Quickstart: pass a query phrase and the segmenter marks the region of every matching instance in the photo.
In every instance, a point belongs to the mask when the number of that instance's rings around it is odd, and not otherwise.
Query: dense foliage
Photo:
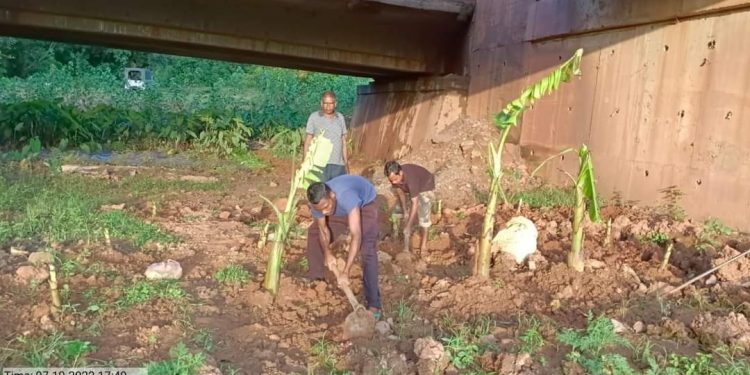
[[[0,145],[18,148],[25,146],[36,136],[44,147],[78,147],[93,151],[102,148],[134,147],[159,143],[180,147],[192,146],[222,154],[229,154],[243,147],[251,137],[270,139],[280,131],[304,127],[308,114],[318,108],[320,94],[327,89],[337,93],[340,111],[349,117],[353,109],[357,85],[366,83],[367,79],[140,52],[11,38],[0,38]],[[127,67],[144,67],[153,70],[154,82],[143,90],[126,89],[123,69]]]

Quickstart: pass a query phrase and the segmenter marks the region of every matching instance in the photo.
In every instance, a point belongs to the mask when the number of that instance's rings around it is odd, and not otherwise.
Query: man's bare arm
[[[326,216],[316,219],[320,235],[319,236],[319,240],[324,256],[324,262],[327,267],[334,259],[332,254],[330,250],[331,234],[328,228],[326,221]]]
[[[360,208],[355,208],[349,213],[348,218],[349,228],[351,236],[351,241],[348,253],[348,257],[344,271],[344,275],[348,275],[350,270],[361,244],[362,238],[361,215]]]
[[[303,158],[306,157],[310,144],[313,138],[313,135],[308,133],[307,133],[304,141],[303,156]]]

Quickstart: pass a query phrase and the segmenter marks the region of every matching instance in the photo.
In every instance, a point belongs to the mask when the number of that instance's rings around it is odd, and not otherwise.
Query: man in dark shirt
[[[390,161],[385,164],[384,171],[385,175],[391,183],[394,192],[397,196],[399,200],[401,211],[408,217],[404,224],[403,232],[405,244],[405,251],[409,251],[409,244],[411,233],[411,229],[417,216],[419,219],[419,225],[422,229],[422,236],[420,250],[423,253],[426,249],[429,228],[432,225],[430,216],[433,202],[435,198],[434,193],[435,186],[434,175],[424,168],[414,164],[405,164],[401,165],[395,161]],[[407,206],[407,193],[410,197],[410,204]]]
[[[373,185],[363,177],[352,175],[342,175],[324,183],[318,182],[311,184],[307,190],[307,198],[312,207],[312,214],[315,220],[308,229],[307,254],[310,281],[323,278],[324,265],[335,266],[335,259],[330,249],[330,245],[336,237],[346,232],[347,226],[352,237],[345,267],[339,281],[339,285],[349,285],[348,276],[357,253],[361,247],[362,255],[363,283],[367,306],[373,313],[376,319],[380,319],[381,303],[378,282],[378,259],[376,249],[379,229],[378,220],[378,209],[375,202],[377,194]]]

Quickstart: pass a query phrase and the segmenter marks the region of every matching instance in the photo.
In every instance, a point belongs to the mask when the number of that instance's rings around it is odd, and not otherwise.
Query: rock
[[[705,285],[710,286],[717,284],[718,280],[716,276],[715,275],[711,275],[705,282]]]
[[[614,332],[617,333],[622,333],[627,332],[630,330],[629,329],[626,325],[619,321],[614,319],[610,319],[614,327]]]
[[[279,184],[274,181],[272,179],[269,183],[269,186],[272,187],[277,187],[278,185]]]
[[[46,269],[32,266],[20,266],[16,271],[16,280],[21,283],[27,284],[28,283],[40,283],[46,281],[49,277],[49,273]]]
[[[519,353],[516,358],[516,362],[515,363],[516,369],[519,369],[524,366],[530,363],[531,361],[531,357],[529,353]]]
[[[447,367],[449,359],[447,354],[444,349],[443,345],[430,337],[417,339],[414,345],[414,352],[417,356],[418,360],[417,367],[417,371],[419,375],[429,375],[442,373]]]
[[[633,325],[633,329],[635,333],[641,333],[645,331],[645,325],[642,321],[638,321]]]
[[[556,299],[564,300],[565,299],[571,298],[574,296],[574,292],[572,287],[571,285],[567,285],[562,291],[558,292],[555,296]]]
[[[272,334],[269,337],[269,339],[272,341],[280,341],[280,337],[278,335]]]
[[[487,335],[480,338],[479,342],[484,345],[489,346],[497,346],[498,342],[497,338],[495,335],[489,334],[491,335]]]
[[[511,218],[505,225],[505,228],[499,231],[492,241],[492,253],[494,254],[499,251],[511,254],[515,260],[517,264],[523,263],[526,258],[537,250],[537,244],[538,232],[534,223],[526,217],[520,216]]]
[[[45,265],[54,263],[54,258],[52,254],[48,252],[44,251],[40,251],[38,252],[34,252],[29,255],[28,261],[33,265]]]
[[[528,266],[529,270],[533,271],[546,268],[548,266],[548,262],[546,258],[538,252],[534,252],[528,259]]]
[[[501,367],[500,373],[503,374],[515,374],[515,363],[516,355],[509,353],[506,354],[502,356]]]
[[[10,254],[16,256],[25,256],[29,255],[29,252],[19,248],[12,246],[10,248]]]
[[[51,319],[49,315],[45,315],[40,318],[40,326],[44,331],[48,332],[52,332],[56,330],[56,326],[52,319]]]
[[[122,204],[110,205],[102,205],[100,208],[101,211],[120,211],[124,209],[125,208],[125,204],[123,202]]]
[[[219,182],[218,178],[214,177],[196,176],[190,175],[180,176],[180,181],[193,182],[202,183],[206,183]]]
[[[223,220],[228,220],[231,215],[232,214],[228,211],[224,211],[219,214],[219,218]]]
[[[591,269],[601,269],[606,267],[606,263],[603,262],[599,260],[593,259],[589,259],[585,260],[585,266]]]
[[[378,261],[381,263],[390,263],[393,259],[393,257],[389,254],[383,251],[378,251],[377,256],[378,254]]]
[[[731,312],[727,316],[721,317],[715,317],[710,313],[705,313],[694,320],[690,325],[691,328],[698,338],[699,342],[709,347],[716,347],[724,345],[728,345],[731,347],[739,347],[745,350],[750,350],[750,326],[744,314]]]
[[[724,266],[717,271],[716,275],[719,280],[740,283],[750,281],[750,260],[746,257],[741,257],[733,262]],[[713,266],[715,266],[726,261],[740,253],[739,251],[729,246],[725,246],[721,252],[722,256],[713,260]]]
[[[375,330],[381,335],[386,335],[391,331],[390,326],[388,322],[382,321],[378,321],[375,325]]]
[[[638,275],[631,267],[626,264],[623,264],[622,267],[623,272],[633,278],[634,281],[639,284],[641,283],[640,277]]]
[[[182,268],[179,262],[169,259],[169,260],[152,264],[148,266],[147,270],[144,273],[147,279],[156,280],[166,279],[173,280],[179,279],[182,275]]]

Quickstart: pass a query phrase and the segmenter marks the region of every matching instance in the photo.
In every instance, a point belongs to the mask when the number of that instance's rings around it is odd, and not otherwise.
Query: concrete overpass
[[[342,74],[384,78],[424,75],[463,74],[462,47],[473,9],[473,2],[454,0],[260,0],[135,0],[124,2],[93,0],[0,0],[0,35],[37,38],[79,43],[91,43],[129,49],[136,49]]]

